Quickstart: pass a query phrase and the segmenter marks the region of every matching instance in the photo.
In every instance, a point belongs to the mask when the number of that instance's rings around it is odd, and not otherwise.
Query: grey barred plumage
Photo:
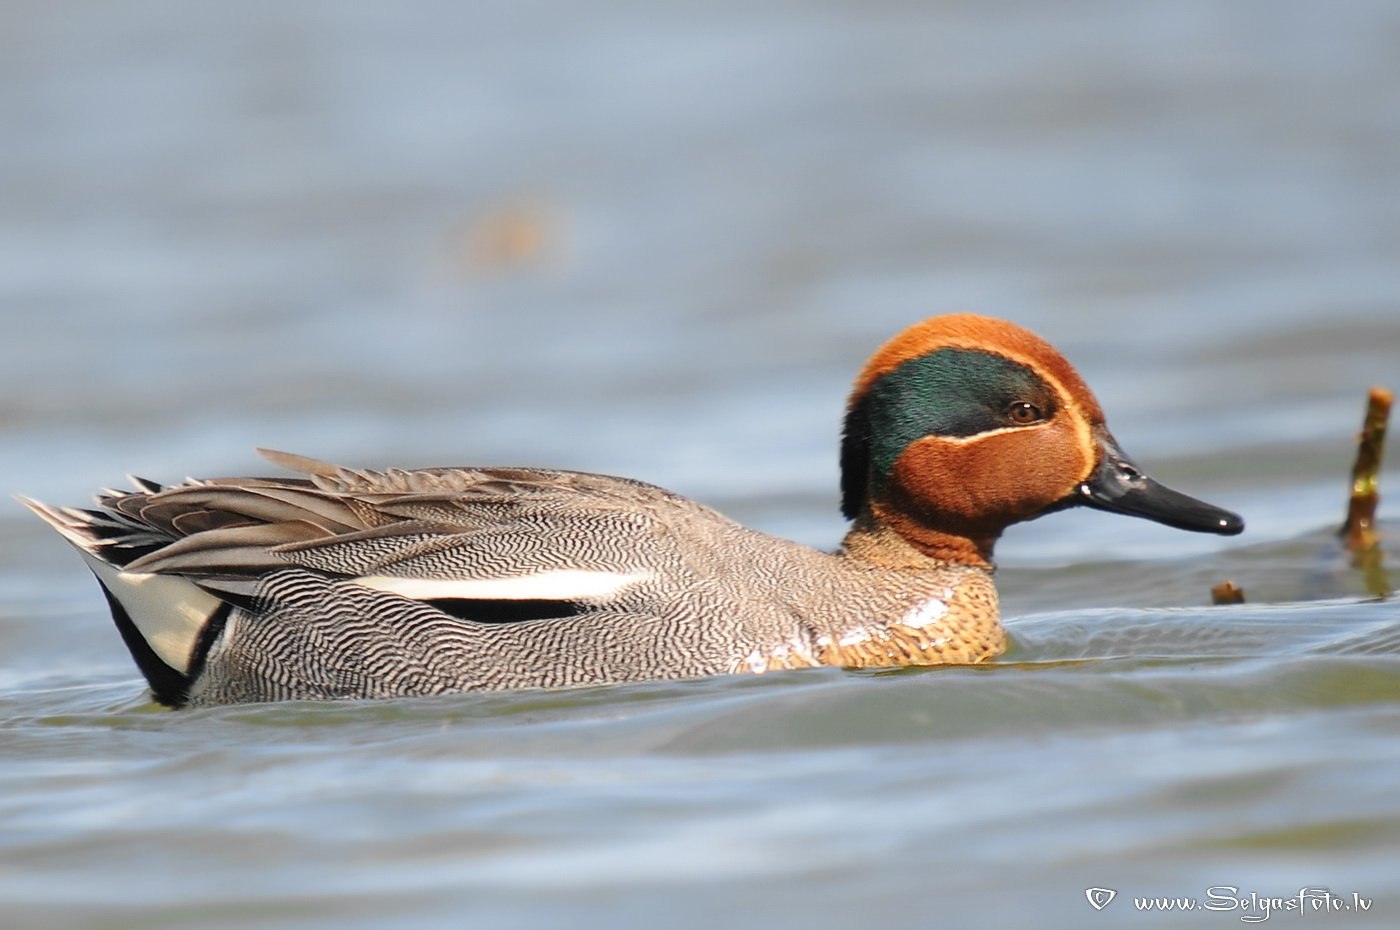
[[[134,491],[103,491],[94,510],[26,503],[78,548],[107,594],[116,624],[158,700],[174,706],[289,699],[369,698],[676,678],[820,665],[875,666],[979,662],[1004,649],[990,562],[992,544],[1008,524],[1078,503],[1203,531],[1238,532],[1239,518],[1158,486],[1125,460],[1105,428],[1096,402],[1058,353],[1022,329],[984,318],[957,316],[929,320],[896,338],[870,361],[851,400],[843,451],[845,505],[854,521],[840,549],[830,554],[751,530],[694,501],[641,481],[575,472],[527,468],[348,469],[285,453],[263,454],[302,477],[193,479],[170,488],[137,479]],[[952,347],[968,383],[883,377],[889,370]],[[961,410],[954,433],[920,435],[910,424],[943,422],[938,417],[891,415],[890,404],[940,402],[940,391]],[[879,432],[886,422],[899,424],[903,452]],[[883,386],[875,403],[864,399],[871,383]]]
[[[317,463],[310,479],[216,479],[102,495],[97,511],[38,507],[99,558],[123,565],[127,575],[180,577],[193,587],[235,605],[219,635],[174,671],[191,675],[179,693],[158,693],[167,703],[194,705],[255,700],[363,698],[690,677],[820,663],[820,653],[880,620],[894,621],[933,599],[948,600],[959,585],[984,585],[983,574],[952,565],[921,572],[876,568],[752,531],[693,501],[641,482],[583,473],[524,469],[435,469],[391,472],[351,471]],[[565,616],[508,623],[471,619],[474,605],[527,596],[569,603]],[[986,653],[1001,648],[993,604],[983,621]],[[306,468],[309,460],[268,452],[273,460]],[[128,560],[127,546],[143,551]]]

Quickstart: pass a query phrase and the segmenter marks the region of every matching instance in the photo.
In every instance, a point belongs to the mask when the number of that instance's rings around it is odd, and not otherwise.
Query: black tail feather
[[[98,578],[99,584],[106,598],[119,633],[138,667],[146,679],[156,701],[172,708],[184,706],[189,700],[191,687],[201,674],[210,651],[221,635],[234,608],[232,604],[224,601],[205,623],[193,647],[189,673],[184,673],[170,666],[160,658],[143,636],[122,604]]]
[[[157,702],[173,707],[180,707],[187,700],[191,681],[189,677],[166,664],[149,645],[121,603],[99,579],[99,584],[108,602],[116,625],[122,638],[138,667],[146,679]]]

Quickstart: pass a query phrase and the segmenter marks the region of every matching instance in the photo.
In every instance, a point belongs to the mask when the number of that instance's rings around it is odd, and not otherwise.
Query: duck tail
[[[77,548],[104,591],[116,625],[130,653],[149,684],[156,701],[173,707],[185,704],[209,650],[222,632],[233,608],[230,603],[208,592],[183,575],[126,571],[127,564],[173,541],[154,527],[109,506],[126,492],[107,492],[98,498],[99,510],[56,507],[17,495],[19,500]],[[143,493],[151,493],[151,483],[138,481]]]

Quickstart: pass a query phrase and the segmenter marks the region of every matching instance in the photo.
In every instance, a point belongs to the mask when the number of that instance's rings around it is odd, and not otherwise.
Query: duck
[[[77,549],[95,575],[119,632],[156,701],[174,708],[267,701],[393,698],[459,692],[560,688],[833,666],[856,668],[977,664],[1000,655],[1007,645],[994,582],[993,548],[1007,527],[1064,509],[1086,507],[1150,520],[1181,530],[1233,536],[1245,528],[1240,516],[1155,482],[1120,449],[1092,392],[1069,362],[1045,340],[1012,322],[971,314],[947,314],[916,322],[877,349],[857,376],[846,406],[840,444],[840,507],[850,527],[835,550],[824,551],[750,529],[687,497],[630,478],[530,467],[349,468],[290,453],[258,450],[295,477],[206,478],[166,486],[135,477],[129,490],[103,490],[90,510],[19,499]]]

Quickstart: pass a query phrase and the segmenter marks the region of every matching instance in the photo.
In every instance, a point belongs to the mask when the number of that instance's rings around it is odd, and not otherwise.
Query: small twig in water
[[[1388,581],[1382,566],[1382,552],[1379,544],[1380,534],[1376,527],[1375,517],[1379,499],[1379,476],[1387,423],[1393,399],[1392,391],[1374,386],[1369,394],[1366,416],[1358,440],[1357,453],[1352,475],[1352,487],[1346,519],[1339,532],[1347,549],[1353,554],[1353,563],[1365,576],[1367,589],[1374,595],[1383,596],[1389,593]]]
[[[1231,580],[1227,580],[1212,587],[1211,592],[1212,604],[1217,605],[1240,604],[1245,603],[1245,591]]]

